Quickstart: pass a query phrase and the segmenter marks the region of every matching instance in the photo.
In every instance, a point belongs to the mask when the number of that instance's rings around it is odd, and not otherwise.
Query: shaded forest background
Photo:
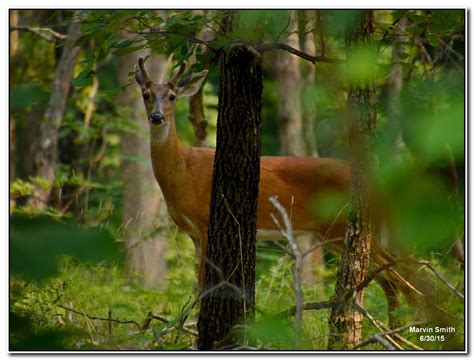
[[[194,71],[210,70],[204,88],[189,100],[177,101],[176,124],[180,140],[190,145],[215,147],[219,75],[216,59],[220,50],[238,42],[276,49],[263,52],[262,155],[320,156],[348,159],[347,93],[349,80],[374,76],[377,93],[377,125],[371,149],[377,158],[376,185],[384,189],[396,234],[392,249],[398,253],[428,260],[458,291],[464,292],[464,83],[465,25],[464,10],[375,10],[374,42],[361,49],[345,64],[345,37],[358,11],[317,10],[295,11],[280,10],[238,11],[238,22],[234,32],[224,37],[219,29],[223,11],[173,10],[144,11],[134,10],[10,10],[10,350],[99,349],[173,350],[193,348],[195,333],[196,308],[192,308],[196,284],[194,249],[189,237],[177,229],[168,216],[165,201],[151,171],[146,113],[137,87],[133,82],[133,66],[139,56],[148,57],[147,66],[154,79],[167,80],[181,61],[186,60]],[[327,349],[327,311],[305,311],[301,340],[286,320],[270,318],[294,305],[292,270],[294,260],[273,242],[261,242],[257,244],[256,321],[249,342],[264,349]],[[319,248],[305,258],[304,298],[319,302],[332,297],[339,258]],[[403,333],[414,345],[425,349],[463,348],[464,301],[451,296],[443,305],[456,325],[456,334],[447,342],[420,342],[417,334]],[[378,320],[387,323],[386,304],[380,288],[372,283],[366,293],[366,309]],[[313,207],[315,216],[333,218],[342,205],[332,193]],[[398,316],[407,323],[417,320],[413,310],[405,303]],[[364,335],[379,331],[369,320],[365,320]],[[297,55],[277,48],[278,43],[299,50]],[[380,344],[369,344],[365,349],[383,349]],[[308,250],[312,245],[310,238],[301,240]]]

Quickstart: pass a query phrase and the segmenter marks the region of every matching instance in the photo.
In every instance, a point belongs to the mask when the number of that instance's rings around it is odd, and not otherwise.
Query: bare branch
[[[16,27],[10,27],[10,32],[15,31],[21,31],[30,32],[49,42],[54,42],[58,40],[62,40],[66,39],[66,35],[57,32],[49,28],[43,27],[32,27],[22,26],[18,26]]]
[[[153,314],[152,312],[149,312],[141,329],[143,330],[147,330],[148,329],[150,325],[152,320],[157,320],[162,322],[166,324],[170,324],[172,325],[168,328],[170,329],[174,328],[178,330],[182,329],[185,332],[193,336],[198,336],[198,333],[187,326],[182,325],[184,326],[177,327],[176,323],[181,324],[181,321],[176,321],[180,319],[180,317],[176,320],[171,321],[168,319],[160,315]]]
[[[136,326],[137,328],[141,329],[141,327],[137,321],[133,320],[124,320],[114,319],[110,317],[100,317],[92,316],[82,312],[69,307],[65,306],[61,304],[56,304],[57,306],[70,312],[79,315],[86,317],[91,320],[97,320],[117,323],[124,324],[132,324]]]
[[[346,60],[329,58],[325,56],[316,56],[305,53],[288,45],[281,43],[274,43],[270,44],[263,44],[256,47],[256,49],[260,52],[275,50],[284,50],[289,52],[313,63],[320,62],[326,63],[341,64],[345,64]]]
[[[423,260],[419,260],[418,263],[430,269],[441,282],[447,287],[451,290],[459,297],[464,300],[464,294],[463,294],[458,290],[441,275],[433,266],[429,261]]]
[[[287,212],[278,200],[277,196],[269,197],[269,201],[281,215],[286,229],[282,229],[276,217],[272,214],[272,218],[275,224],[279,229],[282,235],[288,242],[293,256],[295,260],[295,263],[293,271],[293,279],[296,305],[295,310],[295,326],[297,334],[300,334],[303,312],[304,295],[302,289],[301,278],[303,262],[303,256],[293,236],[292,224]]]

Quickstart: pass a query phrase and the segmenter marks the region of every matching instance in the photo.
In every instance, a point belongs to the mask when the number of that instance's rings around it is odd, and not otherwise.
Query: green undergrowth
[[[171,229],[167,249],[167,273],[162,285],[152,289],[146,289],[140,283],[138,274],[127,274],[121,261],[105,262],[93,265],[80,262],[76,259],[63,257],[60,262],[57,275],[39,282],[22,280],[17,277],[10,277],[10,350],[178,350],[194,348],[198,306],[191,307],[196,297],[196,264],[192,242],[186,236]],[[294,317],[278,319],[275,315],[292,307],[295,303],[291,271],[293,264],[290,257],[282,255],[280,248],[272,244],[258,244],[257,260],[256,307],[256,323],[250,326],[246,334],[247,345],[255,348],[273,350],[303,349],[308,350],[323,350],[327,348],[329,310],[309,310],[304,312],[302,331],[299,337],[294,334]],[[464,303],[448,290],[444,301],[440,303],[445,311],[450,313],[456,332],[448,335],[449,339],[443,342],[418,340],[420,335],[405,330],[401,335],[423,349],[462,349]],[[304,302],[316,302],[332,299],[337,268],[337,260],[326,255],[326,266],[315,270],[313,285],[304,284]],[[382,289],[374,282],[366,290],[364,307],[378,321],[388,327],[387,306]],[[458,289],[463,291],[463,273],[451,258],[433,256],[431,260],[437,270]],[[397,314],[400,324],[405,325],[419,320],[422,315],[403,301],[403,305]],[[365,317],[363,325],[363,339],[380,331]],[[146,329],[142,328],[150,312],[163,320],[152,319]],[[384,350],[380,344],[373,343],[362,348],[366,350]],[[433,278],[433,274],[422,268],[420,271]],[[179,330],[179,323],[184,323],[184,328]],[[405,349],[412,349],[406,344],[402,344]]]

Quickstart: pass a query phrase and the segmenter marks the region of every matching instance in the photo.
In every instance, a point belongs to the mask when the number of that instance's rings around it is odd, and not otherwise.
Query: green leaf
[[[114,48],[121,49],[126,48],[130,46],[134,43],[137,42],[131,39],[126,39],[128,40],[124,40],[117,43],[112,44],[111,47],[116,47]]]
[[[435,47],[439,45],[439,39],[436,35],[430,34],[428,34],[427,37],[427,39],[430,44],[431,45]]]
[[[85,68],[81,73],[80,72],[76,78],[72,80],[72,85],[75,87],[82,87],[87,86],[92,84],[92,76],[95,72],[89,68]]]
[[[106,260],[112,260],[117,256],[119,245],[108,231],[92,228],[83,227],[58,221],[44,216],[31,218],[24,216],[14,216],[10,219],[10,270],[13,275],[37,281],[53,276],[57,273],[57,263],[61,256],[68,255],[87,263],[95,263]]]
[[[113,54],[119,56],[131,53],[137,50],[139,50],[143,48],[143,45],[138,45],[140,46],[134,46],[117,49],[118,50],[113,51]]]
[[[33,106],[38,105],[46,105],[49,100],[50,95],[49,92],[45,86],[36,82],[32,82],[14,86],[10,90],[10,110],[26,110]]]

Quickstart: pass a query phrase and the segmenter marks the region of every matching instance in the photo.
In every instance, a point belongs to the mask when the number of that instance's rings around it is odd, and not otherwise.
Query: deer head
[[[135,79],[141,89],[142,94],[147,113],[151,131],[151,139],[153,143],[162,143],[167,139],[170,132],[170,128],[174,128],[174,119],[176,100],[182,97],[191,96],[197,93],[208,72],[206,69],[198,73],[193,73],[181,79],[183,74],[186,69],[186,63],[182,63],[177,71],[169,82],[165,84],[154,84],[149,75],[144,65],[144,59],[140,57],[138,60],[138,65],[135,65]]]

